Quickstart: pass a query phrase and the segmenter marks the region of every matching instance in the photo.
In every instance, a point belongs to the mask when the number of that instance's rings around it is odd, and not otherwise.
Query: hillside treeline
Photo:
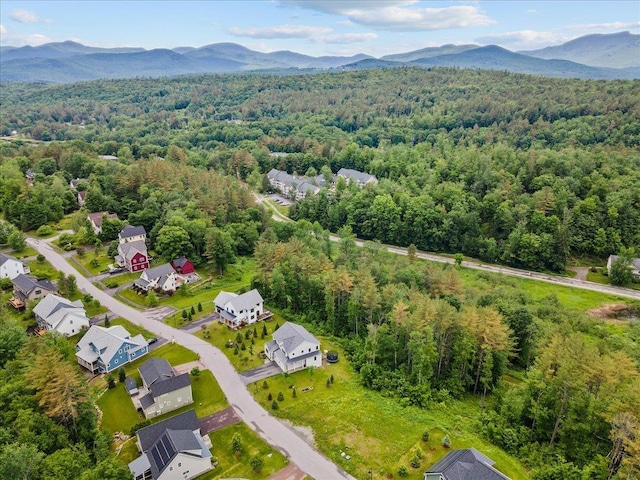
[[[347,189],[304,201],[294,209],[293,216],[313,220],[334,231],[347,224],[361,237],[405,246],[414,243],[419,249],[465,254],[527,268],[562,271],[569,257],[604,257],[640,243],[640,153],[640,81],[593,81],[550,79],[500,72],[441,69],[402,69],[295,76],[239,75],[201,76],[170,79],[143,79],[89,82],[75,85],[3,85],[0,133],[7,135],[14,131],[37,140],[76,140],[98,154],[118,156],[121,164],[158,156],[237,176],[260,187],[260,176],[273,167],[302,175],[329,166],[334,173],[343,166],[376,174],[382,183],[374,189],[362,191]],[[273,151],[290,153],[286,156],[269,156]]]

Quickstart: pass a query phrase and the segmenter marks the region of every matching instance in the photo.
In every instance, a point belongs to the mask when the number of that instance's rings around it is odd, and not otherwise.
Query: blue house
[[[76,345],[76,356],[79,364],[94,373],[108,373],[148,353],[148,347],[147,342],[140,334],[132,337],[124,327],[118,325],[107,328],[93,325]]]

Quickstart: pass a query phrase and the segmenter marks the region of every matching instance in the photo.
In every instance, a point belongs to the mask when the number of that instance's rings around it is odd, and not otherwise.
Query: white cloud
[[[367,0],[361,1],[354,0],[337,2],[320,0],[281,0],[281,5],[296,8],[303,8],[315,10],[324,13],[346,16],[351,22],[380,30],[399,31],[414,31],[487,26],[497,22],[483,13],[477,5],[459,5],[441,8],[419,8],[414,5],[416,1],[412,0],[388,1],[390,0],[371,1]]]
[[[338,21],[337,24],[344,26],[354,26],[354,23],[350,20],[340,20],[342,21]]]
[[[0,43],[4,46],[10,46],[21,47],[27,45],[36,46],[56,41],[46,36],[39,34],[13,34],[4,27],[4,25],[0,25]]]
[[[343,44],[364,43],[376,39],[378,35],[375,33],[346,33],[344,34],[326,35],[317,37],[313,40],[317,43],[336,44]]]
[[[14,9],[11,14],[10,18],[17,22],[22,23],[50,23],[50,19],[41,19],[36,13],[32,12],[22,9]]]
[[[311,38],[332,32],[332,29],[328,27],[321,27],[301,25],[280,25],[280,26],[256,28],[251,28],[229,27],[228,32],[235,36],[242,37],[270,39],[285,38]]]
[[[526,13],[531,14],[536,14],[538,13],[536,9],[528,9],[526,12]]]
[[[582,31],[597,30],[613,30],[636,29],[640,29],[640,21],[630,22],[621,22],[616,22],[593,24],[571,25],[565,27],[569,30],[578,30]]]
[[[523,31],[506,32],[487,35],[476,39],[477,42],[484,45],[492,44],[496,44],[512,50],[530,50],[540,48],[554,44],[558,44],[570,40],[565,34],[547,31],[521,30]]]

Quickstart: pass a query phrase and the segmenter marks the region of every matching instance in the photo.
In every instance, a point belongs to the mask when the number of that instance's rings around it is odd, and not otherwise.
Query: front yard
[[[248,387],[263,407],[275,415],[297,424],[304,435],[312,436],[320,451],[357,478],[369,478],[369,468],[375,478],[395,476],[402,465],[408,470],[408,479],[422,479],[425,470],[448,452],[439,444],[445,433],[450,436],[453,448],[475,447],[496,461],[496,467],[514,480],[527,478],[526,472],[519,462],[498,448],[487,443],[477,434],[480,410],[476,398],[462,401],[450,400],[434,405],[430,408],[403,407],[398,399],[386,398],[377,392],[365,389],[345,359],[342,349],[330,340],[321,338],[321,350],[336,350],[340,356],[339,362],[314,369],[309,369],[289,375],[282,374],[268,379],[266,390],[261,381]],[[420,468],[412,468],[409,461],[417,447],[423,452]],[[284,400],[277,403],[279,408],[275,410],[271,407],[282,391]],[[421,440],[424,430],[430,432],[430,439],[427,443]],[[297,393],[293,397],[293,386]]]
[[[219,462],[215,469],[200,477],[199,480],[210,480],[222,478],[264,479],[285,467],[289,462],[282,454],[263,441],[259,436],[243,423],[239,423],[218,430],[209,434],[212,444],[211,453]],[[236,456],[232,450],[231,441],[236,432],[239,436],[241,441],[241,453]],[[264,464],[259,473],[254,472],[250,465],[250,461],[256,455],[263,460]]]

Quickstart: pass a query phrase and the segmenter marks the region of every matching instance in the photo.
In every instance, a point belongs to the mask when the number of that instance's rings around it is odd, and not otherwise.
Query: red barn
[[[186,257],[182,256],[172,261],[171,264],[175,271],[179,274],[190,274],[195,272],[195,268],[192,262],[187,259]]]

